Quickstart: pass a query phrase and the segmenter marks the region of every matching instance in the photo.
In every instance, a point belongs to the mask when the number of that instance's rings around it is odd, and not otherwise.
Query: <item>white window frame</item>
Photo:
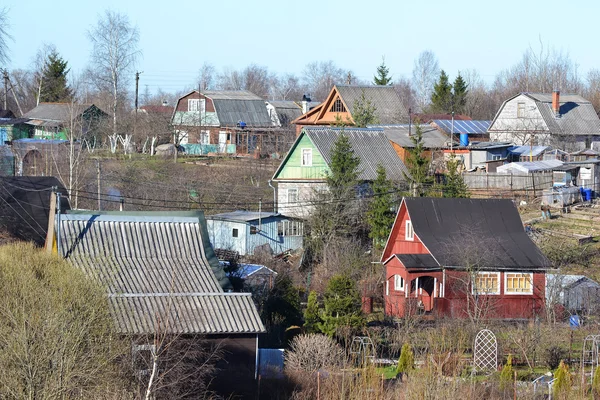
[[[471,286],[472,286],[472,294],[483,295],[499,295],[501,294],[500,285],[501,281],[500,280],[500,272],[493,272],[483,271],[475,274],[475,276]],[[493,292],[489,291],[477,291],[476,288],[476,283],[479,276],[480,275],[485,275],[495,275],[496,277],[497,284],[496,291]]]
[[[203,99],[188,99],[188,112],[199,112],[199,111],[203,113],[205,112],[205,100]]]
[[[404,278],[400,275],[397,274],[393,276],[394,278],[394,290],[397,291],[404,291],[405,289],[405,282]]]
[[[414,231],[412,223],[410,220],[406,220],[405,223],[405,240],[410,241],[414,241]]]
[[[526,107],[526,103],[524,102],[518,102],[517,105],[517,118],[525,118]]]
[[[301,151],[301,166],[306,167],[308,166],[312,166],[312,149],[310,148],[302,148]],[[306,160],[305,158],[305,153],[307,156]]]
[[[200,133],[200,144],[205,145],[211,144],[210,143],[210,131],[206,130],[202,130]]]
[[[288,188],[287,191],[287,204],[291,204],[298,203],[299,199],[299,192],[298,188]],[[293,201],[291,201],[290,195],[291,193],[295,193],[295,200]]]
[[[533,293],[533,273],[513,272],[505,272],[504,275],[504,294],[507,295],[532,295]],[[521,275],[527,275],[529,278],[530,286],[530,290],[526,292],[518,292],[510,291],[509,292],[507,282],[508,284],[508,276],[512,274]]]

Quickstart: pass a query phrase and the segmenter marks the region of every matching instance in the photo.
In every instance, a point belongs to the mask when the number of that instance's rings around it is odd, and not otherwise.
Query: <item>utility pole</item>
[[[8,72],[5,68],[2,72],[3,72],[4,88],[4,96],[3,109],[7,109],[8,88],[8,84],[9,80]]]
[[[100,159],[96,160],[97,164],[97,195],[98,211],[101,211],[101,168]]]
[[[144,72],[141,72],[137,71],[135,75],[135,104],[134,125],[134,137],[136,136],[137,126],[138,105],[139,82],[139,75]]]

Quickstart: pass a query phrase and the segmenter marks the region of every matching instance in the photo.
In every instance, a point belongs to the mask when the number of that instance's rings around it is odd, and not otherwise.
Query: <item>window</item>
[[[250,227],[250,235],[254,235],[257,234],[258,230],[258,228],[256,226],[252,225]]]
[[[492,154],[492,158],[491,158],[493,161],[502,160],[502,156],[500,155],[498,155]]]
[[[299,221],[279,221],[277,224],[278,236],[303,236],[303,222]]]
[[[205,100],[203,99],[188,99],[188,112],[196,112],[200,111],[201,112],[205,112]]]
[[[210,132],[208,131],[201,131],[200,136],[200,143],[204,145],[206,145],[210,144]]]
[[[399,275],[394,275],[394,290],[399,291],[403,291],[404,289],[404,278]]]
[[[293,204],[298,202],[298,189],[296,188],[289,188],[287,191],[287,203],[289,204]]]
[[[343,104],[340,98],[336,99],[332,106],[330,110],[330,112],[346,112],[346,109]]]
[[[312,166],[312,149],[302,149],[302,156],[301,165],[304,166]]]
[[[239,232],[237,228],[233,228],[232,233],[232,237],[237,238],[238,236],[238,232]]]
[[[519,102],[517,105],[517,118],[525,118],[525,103],[523,102]]]
[[[473,294],[486,294],[490,295],[495,294],[500,294],[500,287],[499,283],[500,279],[500,272],[479,272],[475,277],[475,281],[473,287]]]
[[[405,240],[408,240],[413,241],[414,239],[414,232],[413,228],[412,223],[411,221],[406,221],[405,228]]]
[[[531,273],[505,273],[505,294],[533,294],[532,278],[533,278]]]

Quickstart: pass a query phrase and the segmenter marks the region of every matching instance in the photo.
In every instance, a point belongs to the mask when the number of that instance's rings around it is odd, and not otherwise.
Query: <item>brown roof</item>
[[[142,110],[148,113],[165,113],[172,114],[174,110],[174,106],[156,105],[145,105],[139,107],[139,110]]]

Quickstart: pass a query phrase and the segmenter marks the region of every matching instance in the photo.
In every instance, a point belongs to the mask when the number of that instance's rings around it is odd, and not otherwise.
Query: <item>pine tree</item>
[[[374,247],[377,249],[383,248],[388,237],[394,221],[395,215],[393,208],[392,192],[393,188],[392,182],[387,179],[385,168],[380,164],[377,168],[377,177],[371,186],[373,194],[373,198],[370,204],[367,213],[367,220],[370,227],[369,237],[373,240]]]
[[[414,195],[419,196],[423,196],[427,191],[426,185],[433,183],[433,178],[429,175],[430,159],[425,155],[425,151],[422,130],[419,124],[415,124],[415,134],[410,138],[414,146],[407,150],[405,162],[406,167],[408,168],[409,174],[404,174],[405,179],[410,183],[414,191]]]
[[[507,362],[506,363],[503,367],[500,376],[500,385],[502,389],[504,389],[510,386],[513,380],[513,373],[514,375],[512,364],[512,357],[510,354],[507,358]]]
[[[434,113],[450,113],[452,110],[452,103],[453,97],[452,90],[452,86],[449,82],[449,79],[447,75],[444,70],[441,70],[440,76],[438,82],[434,86],[434,90],[431,96],[431,108]]]
[[[364,90],[363,90],[360,97],[354,101],[354,107],[352,117],[356,126],[363,128],[371,124],[375,124],[379,121],[376,115],[376,108],[370,99],[366,97]]]
[[[458,114],[464,114],[465,110],[466,103],[468,91],[468,86],[462,77],[460,71],[453,84],[453,92],[452,96],[453,100],[453,111]]]
[[[399,373],[406,374],[414,369],[414,355],[410,346],[409,343],[405,342],[402,347],[396,371]]]
[[[448,198],[469,198],[470,194],[467,186],[459,169],[461,164],[460,159],[453,157],[446,162],[447,168],[446,181],[442,188],[443,192],[443,197]]]
[[[319,330],[327,335],[332,336],[337,332],[338,328],[346,326],[353,327],[360,327],[364,325],[365,321],[362,316],[360,295],[354,280],[348,276],[340,274],[332,277],[329,282],[326,289],[323,302],[324,308],[321,314],[321,318],[322,322],[318,323]]]
[[[70,70],[67,66],[68,63],[56,52],[53,52],[49,54],[44,66],[41,81],[40,102],[66,102],[70,101],[72,94],[71,90],[68,86],[67,81],[67,75]]]
[[[387,86],[392,84],[392,78],[389,74],[389,69],[385,64],[385,59],[383,56],[382,61],[382,63],[377,68],[377,73],[374,77],[374,84],[376,85],[383,86]]]
[[[308,299],[307,306],[304,312],[304,327],[305,333],[319,333],[318,324],[321,320],[319,316],[319,309],[317,293],[314,290],[309,293]]]

